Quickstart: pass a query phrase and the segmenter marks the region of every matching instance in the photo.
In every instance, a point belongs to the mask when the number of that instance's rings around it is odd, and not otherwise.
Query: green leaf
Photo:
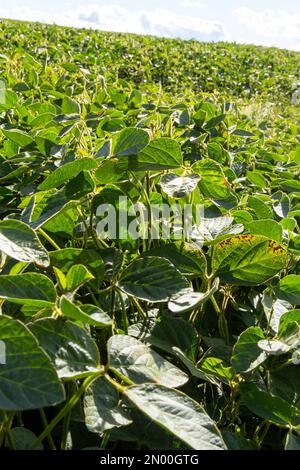
[[[259,448],[257,444],[255,442],[245,438],[242,434],[243,433],[231,432],[226,430],[222,432],[222,435],[229,450],[258,450]]]
[[[141,129],[137,128],[130,128],[130,127],[122,130],[113,136],[112,141],[112,146],[111,155],[116,156],[125,156],[134,155],[141,151],[148,145],[149,141],[149,134],[145,131]]]
[[[169,138],[163,137],[151,141],[142,151],[138,153],[136,159],[130,159],[130,164],[129,168],[136,171],[146,171],[148,170],[153,171],[171,169],[179,168],[182,164],[182,159],[181,148],[178,142]]]
[[[52,307],[56,301],[56,290],[51,280],[45,275],[37,273],[23,273],[25,274],[9,275],[2,275],[0,278],[0,298],[19,304],[40,307]]]
[[[168,387],[179,387],[188,381],[188,376],[175,366],[153,351],[148,346],[134,338],[126,335],[115,335],[110,338],[108,342],[109,365],[110,369],[128,378],[135,383],[153,382],[160,383]]]
[[[253,210],[253,215],[254,215],[256,219],[261,219],[266,220],[273,219],[273,213],[272,208],[268,206],[265,202],[258,197],[253,196],[249,196],[248,200],[247,201],[247,207]]]
[[[299,437],[294,434],[290,432],[289,432],[286,439],[285,446],[285,450],[291,450],[295,451],[296,450],[300,450],[300,437]]]
[[[178,246],[174,243],[169,243],[153,248],[149,251],[142,254],[142,256],[156,256],[167,259],[181,272],[183,276],[194,277],[199,277],[199,274],[204,272],[206,268],[206,259],[204,254],[197,246],[193,245],[185,244],[181,244]]]
[[[240,235],[223,240],[214,247],[212,262],[212,268],[214,273],[219,276],[221,280],[232,284],[236,284],[242,286],[262,284],[273,277],[284,268],[287,262],[287,253],[285,249],[274,241],[262,236],[256,235]]]
[[[81,158],[65,164],[59,167],[50,174],[39,186],[39,190],[43,191],[53,189],[65,184],[70,180],[76,177],[81,171],[94,169],[97,167],[97,163],[94,159],[90,158]]]
[[[202,305],[218,290],[219,286],[219,280],[220,279],[216,278],[211,288],[206,292],[194,292],[193,289],[186,289],[186,291],[182,291],[178,294],[172,297],[168,304],[169,310],[173,313],[184,313],[192,310]]]
[[[103,279],[104,271],[104,265],[103,261],[101,257],[102,251],[91,249],[68,248],[64,248],[64,249],[53,251],[49,253],[51,262],[51,266],[52,265],[59,268],[63,273],[67,273],[71,269],[73,265],[84,265],[92,273],[99,283],[101,283]]]
[[[87,391],[84,398],[84,405],[85,423],[89,431],[102,434],[104,432],[117,427],[126,426],[132,422],[130,418],[120,405],[120,397],[117,390],[115,388],[105,377],[100,377],[95,381]]]
[[[193,171],[201,176],[201,180],[199,182],[199,187],[202,194],[206,197],[216,199],[227,199],[230,193],[230,189],[229,184],[220,165],[214,161],[210,159],[206,158],[207,159],[196,162],[192,167]]]
[[[171,262],[166,259],[157,257],[146,257],[142,258],[139,258],[132,262],[122,273],[119,283],[119,287],[126,293],[135,297],[152,302],[161,302],[166,301],[174,294],[187,287],[187,281],[175,267]]]
[[[79,103],[78,103],[69,97],[68,98],[67,96],[63,98],[62,105],[62,113],[65,114],[78,114],[82,111],[81,110]]]
[[[291,274],[282,278],[279,283],[278,287],[276,290],[277,296],[282,299],[287,301],[292,304],[296,305],[300,305],[300,275]]]
[[[72,303],[66,296],[62,296],[60,302],[60,307],[63,314],[67,317],[80,322],[99,327],[110,327],[112,324],[112,319],[104,312],[98,307],[86,304],[81,306],[78,306]]]
[[[175,436],[194,450],[225,450],[226,447],[220,433],[212,420],[198,403],[182,393],[175,390],[171,390],[161,385],[145,384],[144,385],[131,387],[127,389],[124,393],[133,404],[153,421],[161,427]]]
[[[241,389],[242,395],[242,402],[255,414],[266,420],[267,420],[275,424],[284,425],[295,426],[300,424],[300,410],[281,398],[260,390],[252,383],[242,385]]]
[[[176,317],[173,315],[165,314],[155,319],[151,319],[138,323],[134,324],[129,327],[129,334],[140,340],[156,347],[172,355],[174,346],[185,352],[193,352],[193,350],[198,341],[197,333],[194,327],[186,320],[180,317]]]
[[[222,216],[220,217],[206,218],[202,218],[201,223],[197,228],[194,233],[195,237],[206,244],[214,244],[217,242],[229,237],[231,235],[239,234],[244,230],[244,226],[241,224],[233,224],[233,218],[226,216]]]
[[[200,362],[197,367],[204,373],[213,377],[214,377],[224,383],[228,384],[235,376],[235,372],[233,368],[226,365],[223,360],[215,357],[205,357]]]
[[[68,272],[66,276],[66,290],[69,292],[73,292],[75,291],[81,286],[85,283],[93,279],[94,279],[94,277],[83,264],[76,264],[71,267]]]
[[[3,134],[11,141],[18,145],[20,147],[25,147],[33,143],[34,139],[29,135],[23,131],[19,129],[11,129],[9,130],[1,129]]]
[[[11,437],[14,444],[15,449],[18,450],[31,450],[31,449],[37,438],[37,436],[30,430],[26,428],[22,427],[14,427],[11,431]],[[38,450],[43,450],[44,448],[42,444],[41,444],[35,449]]]
[[[283,234],[283,230],[281,225],[275,221],[271,219],[265,219],[263,220],[257,220],[246,224],[247,231],[254,235],[261,235],[273,240],[278,241],[276,242],[281,243]]]
[[[283,354],[285,354],[292,348],[283,342],[275,339],[271,340],[267,339],[269,340],[260,340],[258,343],[259,348],[265,352],[269,355],[273,355],[275,356]]]
[[[160,180],[160,184],[163,190],[169,197],[174,198],[180,198],[185,196],[193,192],[197,185],[200,179],[200,175],[193,174],[186,176],[179,176],[173,173],[169,173],[162,176]]]
[[[20,221],[11,219],[0,221],[0,250],[9,256],[20,261],[26,262],[28,263],[33,262],[42,267],[48,267],[50,263],[49,256],[47,252],[32,229],[27,225]]]
[[[172,351],[171,351],[173,355],[174,356],[181,362],[192,376],[203,381],[206,381],[218,386],[218,382],[216,381],[212,375],[205,373],[202,369],[195,365],[193,361],[182,352],[178,347],[174,346],[173,345]],[[227,385],[228,381],[226,381]]]
[[[300,310],[291,310],[293,311],[286,312],[281,316],[279,324],[279,333],[284,333],[286,330],[289,323],[297,322],[300,326]]]
[[[51,359],[56,369],[57,373],[60,378],[68,379],[81,378],[99,370],[99,365],[100,359],[98,349],[94,341],[88,333],[81,327],[69,321],[65,321],[60,318],[56,319],[52,318],[44,318],[28,325],[30,329],[37,339],[40,345],[46,352]]]
[[[280,185],[283,190],[289,192],[293,193],[297,193],[300,192],[300,182],[297,180],[284,180]]]
[[[6,353],[5,364],[0,364],[0,408],[6,410],[16,411],[42,408],[60,403],[64,400],[64,390],[52,365],[48,357],[39,346],[35,338],[26,326],[19,321],[2,315],[0,318],[0,340],[4,342]]]
[[[250,327],[243,332],[239,337],[235,345],[233,350],[232,361],[233,366],[237,372],[250,372],[256,368],[267,359],[266,353],[258,346],[258,342],[265,339],[263,332],[259,327]]]

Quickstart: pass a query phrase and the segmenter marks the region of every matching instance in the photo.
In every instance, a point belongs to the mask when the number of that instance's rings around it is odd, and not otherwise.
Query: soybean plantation
[[[0,448],[14,450],[144,450],[300,450],[300,53],[285,50],[225,43],[210,44],[0,20]],[[153,209],[158,206],[180,209],[189,206],[189,230],[181,232],[173,214],[168,221]],[[104,228],[111,207],[113,214],[110,230]],[[124,230],[125,215],[136,230]]]

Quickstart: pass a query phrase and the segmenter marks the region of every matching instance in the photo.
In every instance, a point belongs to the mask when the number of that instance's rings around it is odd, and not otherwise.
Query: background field
[[[138,36],[0,20],[0,240],[1,258],[0,297],[1,301],[0,336],[6,357],[0,352],[0,446],[14,448],[79,449],[295,449],[300,450],[300,272],[300,180],[300,53],[285,50],[225,43],[207,44],[198,42]],[[150,208],[152,204],[187,204],[204,206],[204,220],[198,232],[204,240],[202,247],[189,240],[99,239],[96,232],[97,208],[101,203],[112,203],[120,218],[119,195]]]

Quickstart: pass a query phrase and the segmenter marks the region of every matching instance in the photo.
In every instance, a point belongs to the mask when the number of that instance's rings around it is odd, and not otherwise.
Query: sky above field
[[[235,41],[241,43],[250,43],[275,46],[295,50],[300,50],[300,3],[296,0],[247,0],[149,0],[75,0],[69,1],[59,0],[0,0],[0,17],[44,22],[70,26],[91,28],[109,31],[129,32],[169,37],[180,37],[184,39],[197,39],[203,41]]]

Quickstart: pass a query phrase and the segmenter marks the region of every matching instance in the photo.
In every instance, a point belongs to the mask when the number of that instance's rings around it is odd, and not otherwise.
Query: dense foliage
[[[15,449],[129,449],[300,449],[300,308],[300,197],[300,112],[295,95],[299,70],[299,53],[226,43],[205,44],[4,21],[0,25],[0,73],[2,97],[0,107],[0,269],[0,446]],[[120,195],[149,209],[158,203],[204,206],[204,219],[195,229],[203,245],[191,240],[111,237],[101,238],[96,230],[99,204],[113,203],[119,221],[125,209],[119,205]]]

